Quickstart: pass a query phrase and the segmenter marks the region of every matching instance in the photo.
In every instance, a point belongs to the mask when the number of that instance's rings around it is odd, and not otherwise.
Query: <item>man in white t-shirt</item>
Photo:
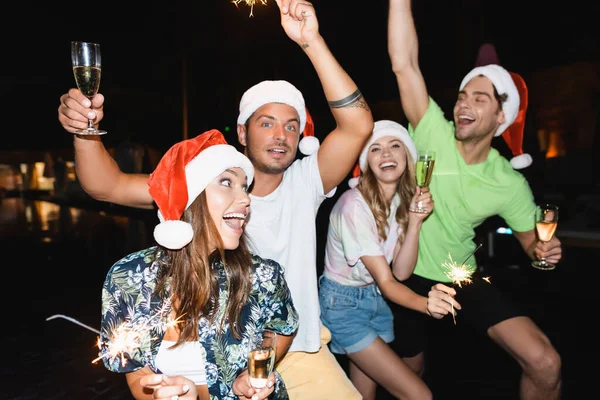
[[[299,329],[287,354],[278,364],[277,369],[284,379],[291,399],[361,399],[360,395],[327,347],[331,334],[320,322],[316,262],[316,215],[322,202],[348,174],[373,128],[372,114],[357,86],[339,64],[319,33],[315,10],[309,2],[292,0],[278,0],[282,25],[287,35],[301,47],[315,67],[337,127],[328,134],[322,144],[313,135],[313,125],[300,91],[286,81],[264,81],[250,88],[241,99],[237,131],[239,141],[255,168],[255,177],[251,192],[251,215],[246,228],[251,249],[264,258],[274,259],[283,266],[294,304],[300,316]],[[78,178],[84,190],[94,198],[128,206],[151,208],[153,203],[148,191],[147,175],[122,174],[98,137],[76,135],[74,140]],[[93,113],[98,122],[102,117],[103,95],[97,95],[91,103],[75,88],[62,96],[58,119],[65,129],[72,133],[78,128],[87,126],[88,113]],[[307,157],[295,161],[298,146]]]

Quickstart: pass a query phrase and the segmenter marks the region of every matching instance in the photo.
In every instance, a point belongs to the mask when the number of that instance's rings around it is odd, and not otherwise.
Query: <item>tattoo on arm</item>
[[[302,49],[307,49],[310,45],[307,43],[303,43],[301,46]]]
[[[333,101],[329,101],[328,103],[331,108],[345,108],[356,107],[363,108],[368,110],[369,108],[362,95],[362,94],[358,88],[355,92],[344,98],[339,100]]]

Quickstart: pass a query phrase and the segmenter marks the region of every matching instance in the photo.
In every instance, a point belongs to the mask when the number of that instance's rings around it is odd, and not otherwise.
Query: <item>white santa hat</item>
[[[488,65],[476,67],[467,74],[463,79],[460,85],[460,90],[463,90],[467,83],[476,76],[482,75],[490,79],[496,90],[501,95],[506,94],[507,98],[502,107],[505,117],[505,122],[498,127],[495,136],[501,135],[511,126],[510,130],[506,132],[503,136],[514,156],[510,161],[514,169],[521,169],[527,167],[532,163],[532,157],[528,154],[522,152],[522,145],[525,115],[528,103],[528,91],[524,81],[520,75],[508,71],[502,67],[496,64],[490,64]]]
[[[352,188],[356,187],[359,181],[361,173],[365,171],[368,164],[367,157],[370,146],[375,142],[382,137],[389,136],[395,137],[402,141],[406,149],[411,156],[414,163],[416,163],[417,159],[417,150],[415,145],[407,130],[400,124],[394,121],[388,120],[380,120],[375,122],[372,134],[367,142],[366,142],[360,155],[358,161],[353,170],[353,176],[348,182],[349,187]]]
[[[254,169],[249,159],[235,148],[227,143],[222,133],[217,130],[210,130],[199,135],[192,139],[181,141],[170,148],[162,158],[148,180],[150,193],[159,208],[158,215],[160,222],[154,229],[154,239],[163,247],[174,250],[180,249],[190,243],[193,237],[193,227],[188,223],[181,220],[183,213],[204,190],[209,183],[227,169],[237,167],[241,168],[246,174],[248,187],[252,182],[254,175]]]
[[[284,80],[265,80],[249,88],[242,96],[239,106],[239,115],[237,121],[237,125],[244,124],[257,109],[266,104],[271,103],[279,103],[286,104],[296,109],[300,122],[300,133],[304,136],[299,142],[299,149],[303,154],[308,155],[315,153],[320,146],[319,140],[314,135],[314,128],[312,123],[312,119],[306,108],[304,99],[302,93],[294,86],[290,83]]]

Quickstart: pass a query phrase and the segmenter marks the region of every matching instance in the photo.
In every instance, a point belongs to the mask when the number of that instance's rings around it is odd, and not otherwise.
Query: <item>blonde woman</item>
[[[350,378],[365,400],[374,399],[378,383],[398,399],[431,399],[433,394],[409,364],[395,354],[388,344],[394,339],[393,315],[385,299],[439,319],[461,307],[456,301],[452,309],[454,289],[441,284],[433,286],[427,298],[415,293],[400,282],[411,275],[416,263],[419,235],[422,222],[435,207],[429,189],[416,190],[414,166],[417,150],[406,129],[396,122],[384,120],[375,123],[373,134],[361,152],[358,162],[360,176],[356,176],[349,182],[351,189],[343,193],[331,211],[325,254],[325,268],[320,280],[320,294],[321,318],[332,334],[330,348],[333,353],[346,354],[350,361]],[[409,211],[410,205],[418,202],[428,209],[428,214]]]

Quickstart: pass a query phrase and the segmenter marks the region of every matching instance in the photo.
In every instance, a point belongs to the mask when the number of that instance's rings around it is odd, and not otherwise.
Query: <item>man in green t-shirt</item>
[[[418,62],[418,41],[411,8],[411,0],[390,0],[388,27],[388,48],[393,70],[397,78],[403,111],[408,120],[411,134],[418,150],[432,150],[436,152],[435,166],[429,187],[436,203],[435,210],[422,225],[417,263],[413,275],[403,283],[425,296],[434,283],[453,281],[446,274],[445,264],[452,261],[460,263],[475,250],[475,228],[488,218],[497,215],[504,219],[530,258],[545,258],[554,264],[560,260],[562,252],[560,241],[556,238],[547,243],[537,241],[534,229],[534,212],[536,207],[530,187],[523,175],[513,169],[525,166],[531,161],[524,155],[509,161],[491,147],[492,138],[501,134],[517,119],[520,102],[519,92],[510,73],[497,64],[474,68],[462,81],[453,112],[454,121],[447,121],[441,109],[429,96]],[[513,357],[522,368],[520,394],[523,399],[560,399],[561,387],[561,358],[547,337],[534,322],[496,288],[481,279],[473,279],[472,283],[463,286],[456,296],[461,305],[460,320],[487,335]],[[395,320],[399,328],[395,348],[411,367],[419,372],[423,371],[426,321],[409,310],[399,310]],[[468,263],[475,264],[473,256]]]

